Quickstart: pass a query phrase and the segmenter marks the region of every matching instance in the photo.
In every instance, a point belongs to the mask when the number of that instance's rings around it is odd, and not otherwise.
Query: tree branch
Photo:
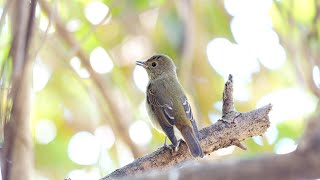
[[[209,154],[214,151],[223,148],[233,145],[240,147],[243,149],[246,148],[239,142],[254,136],[261,135],[266,131],[270,124],[268,114],[272,107],[270,104],[250,112],[242,113],[230,110],[230,102],[233,102],[232,98],[233,82],[230,74],[229,79],[226,83],[224,92],[223,105],[229,111],[225,111],[223,117],[216,123],[208,127],[204,128],[199,132],[200,136],[200,143],[205,154]],[[154,152],[144,157],[136,159],[135,161],[115,171],[109,175],[103,178],[103,180],[138,174],[144,172],[155,169],[164,169],[187,160],[192,159],[191,155],[190,155],[186,144],[182,140],[178,152],[172,152],[170,148],[166,147],[162,147]]]
[[[239,179],[237,180],[258,179],[270,180],[279,179],[316,179],[320,177],[320,173],[319,169],[320,165],[320,160],[319,156],[320,150],[320,114],[317,115],[319,116],[310,121],[304,135],[301,140],[297,150],[291,153],[282,155],[267,155],[262,157],[251,159],[245,159],[236,161],[212,162],[202,162],[196,164],[192,162],[185,163],[182,167],[176,167],[172,168],[168,171],[154,171],[154,173],[146,173],[129,179],[151,179],[155,180],[160,179],[169,179],[172,177],[177,177],[174,179],[192,179],[196,180],[201,179],[220,179]]]

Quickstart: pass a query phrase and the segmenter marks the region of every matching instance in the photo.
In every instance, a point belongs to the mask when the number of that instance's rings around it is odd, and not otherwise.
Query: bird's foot
[[[176,152],[178,152],[181,140],[178,140],[176,146],[174,146],[175,153]]]
[[[181,140],[178,140],[176,145],[168,146],[167,146],[171,151],[172,154],[174,154],[178,152]]]

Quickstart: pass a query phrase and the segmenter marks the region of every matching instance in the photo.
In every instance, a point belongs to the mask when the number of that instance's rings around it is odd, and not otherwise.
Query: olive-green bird
[[[154,55],[145,62],[137,61],[136,64],[145,68],[149,77],[149,81],[146,92],[147,96],[147,107],[148,113],[153,122],[154,126],[158,129],[163,131],[175,147],[179,146],[174,130],[174,126],[178,129],[186,142],[193,157],[203,157],[203,152],[199,143],[198,129],[189,103],[182,87],[178,80],[176,72],[176,68],[172,60],[167,55]]]

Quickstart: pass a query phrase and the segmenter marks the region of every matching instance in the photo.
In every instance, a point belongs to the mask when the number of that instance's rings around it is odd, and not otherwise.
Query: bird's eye
[[[152,62],[151,66],[152,64],[152,67],[156,67],[157,65],[157,63],[156,62]]]

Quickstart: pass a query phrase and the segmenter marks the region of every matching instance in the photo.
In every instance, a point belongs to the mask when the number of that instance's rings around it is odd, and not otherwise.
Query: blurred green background
[[[229,73],[234,76],[235,85],[234,90],[235,106],[238,111],[248,111],[270,103],[274,106],[270,114],[271,126],[263,137],[255,137],[244,142],[249,150],[245,151],[232,146],[215,152],[205,158],[212,161],[228,158],[250,158],[266,153],[284,154],[295,150],[308,118],[314,114],[320,98],[320,51],[319,46],[320,24],[320,2],[316,0],[224,0],[175,0],[106,0],[102,1],[76,0],[72,1],[40,0],[36,10],[36,19],[34,37],[30,56],[35,59],[33,67],[32,125],[35,159],[35,170],[34,179],[39,180],[71,178],[72,180],[85,179],[98,179],[131,162],[136,158],[148,154],[163,145],[164,135],[153,129],[145,110],[145,89],[148,79],[147,75],[143,68],[135,66],[135,61],[144,60],[156,53],[167,54],[175,61],[179,78],[187,93],[192,105],[198,125],[201,129],[214,123],[221,117],[222,104],[221,100],[224,83]],[[6,14],[0,34],[0,65],[10,70],[10,64],[4,64],[9,50],[11,37],[10,18]],[[7,85],[2,77],[1,82],[2,94]],[[0,13],[3,13],[5,1],[0,0]]]

